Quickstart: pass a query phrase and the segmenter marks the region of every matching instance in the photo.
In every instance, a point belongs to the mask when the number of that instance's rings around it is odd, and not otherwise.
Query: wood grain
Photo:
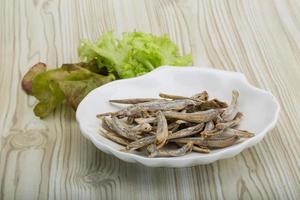
[[[227,199],[300,199],[300,193],[300,94],[299,90],[300,80],[300,1],[292,0],[267,0],[263,1],[257,0],[131,0],[63,0],[59,1],[49,0],[0,0],[0,122],[0,199]],[[32,64],[41,61],[48,63],[52,68],[66,62],[78,62],[77,49],[80,38],[96,39],[102,32],[113,29],[119,36],[122,32],[137,30],[160,34],[167,33],[179,46],[182,52],[192,52],[195,66],[210,66],[216,68],[243,72],[252,84],[271,91],[279,100],[282,108],[277,126],[265,138],[262,142],[233,158],[219,161],[209,165],[181,169],[161,168],[149,168],[136,164],[126,163],[99,151],[81,135],[72,110],[63,106],[56,110],[51,116],[44,120],[34,117],[32,110],[35,103],[34,98],[28,96],[20,89],[20,79]]]

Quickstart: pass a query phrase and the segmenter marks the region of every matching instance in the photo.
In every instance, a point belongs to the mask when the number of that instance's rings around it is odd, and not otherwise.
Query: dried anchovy
[[[148,118],[135,118],[134,121],[139,124],[150,123],[148,124],[153,123],[157,122],[157,121],[156,117],[150,117]]]
[[[173,122],[168,124],[168,129],[171,130],[174,128],[178,127],[181,125],[175,122]]]
[[[182,120],[176,120],[175,123],[178,124],[185,124],[189,123],[189,122]]]
[[[169,134],[167,121],[164,115],[161,111],[158,111],[157,116],[157,125],[156,138],[156,142],[158,146],[158,148],[161,148],[165,143],[168,137],[168,133]]]
[[[111,122],[110,119],[106,118],[108,117],[103,117],[102,120],[102,128],[106,129],[105,130],[109,132],[113,132],[113,127]]]
[[[192,150],[193,151],[201,153],[210,153],[210,149],[206,147],[200,146],[198,146],[194,144],[193,143]],[[180,146],[183,146],[185,144],[180,143],[176,143]]]
[[[192,147],[192,151],[193,151],[201,153],[210,153],[210,149],[206,147],[196,146],[195,145]]]
[[[148,136],[132,142],[126,146],[126,149],[129,150],[135,150],[143,147],[155,142],[156,136],[157,135],[150,135],[152,136]]]
[[[220,112],[220,111],[221,110],[211,109],[206,111],[202,111],[191,113],[183,113],[171,111],[165,111],[164,113],[167,118],[173,118],[187,121],[192,122],[198,123],[207,122],[215,118]]]
[[[137,104],[142,103],[155,101],[160,100],[162,99],[152,98],[134,98],[132,99],[118,99],[110,100],[108,101],[112,103],[127,104]]]
[[[125,146],[129,144],[130,143],[127,139],[123,138],[112,132],[104,131],[103,134],[105,137],[117,143]]]
[[[185,99],[189,99],[195,101],[204,102],[198,98],[194,98],[183,96],[174,95],[170,94],[163,93],[159,93],[159,96],[162,98],[170,99],[174,100]]]
[[[205,130],[200,133],[201,136],[204,137],[209,137],[219,135],[220,135],[225,131],[222,129],[215,129],[211,130]]]
[[[201,110],[215,109],[224,108],[228,107],[227,103],[220,101],[216,99],[214,99],[212,100],[206,101],[201,104],[200,107]]]
[[[201,123],[195,126],[182,129],[169,135],[168,138],[169,139],[180,138],[190,136],[198,133],[203,129],[204,125],[204,123]]]
[[[112,122],[111,124],[114,131],[121,136],[127,138],[127,139],[136,140],[140,137],[136,135],[135,134],[134,136],[130,130],[130,128],[125,125],[127,124],[125,124],[120,120],[116,117],[114,116],[112,116]]]
[[[244,115],[240,112],[238,112],[235,117],[232,121],[217,123],[216,126],[217,129],[224,129],[234,127],[239,125],[241,120],[243,116]]]
[[[232,91],[232,98],[229,106],[224,102],[217,99],[208,100],[208,93],[204,91],[189,97],[161,93],[160,95],[163,99],[144,98],[111,100],[110,102],[114,103],[133,104],[119,111],[110,113],[104,113],[97,115],[102,121],[102,127],[99,128],[103,136],[115,142],[126,146],[125,151],[135,150],[139,151],[146,148],[149,157],[167,157],[182,156],[192,151],[199,153],[209,153],[211,149],[224,148],[240,142],[240,138],[247,138],[255,136],[250,131],[236,129],[242,120],[243,114],[237,110],[239,93],[236,91]],[[177,148],[171,150],[172,145]]]
[[[136,104],[114,113],[105,113],[97,115],[97,117],[105,116],[107,115],[124,116],[128,116],[137,115],[138,113],[145,112],[152,112],[168,110],[181,110],[185,108],[186,106],[191,105],[195,105],[198,103],[194,101],[189,99],[181,99],[179,100],[175,100],[171,101],[167,100],[163,100],[148,102]]]
[[[203,91],[203,92],[195,94],[196,95],[191,96],[192,99],[197,99],[203,101],[207,101],[208,99],[208,92],[207,91]]]
[[[149,157],[175,157],[182,156],[191,151],[193,146],[193,143],[188,143],[186,144],[180,148],[175,150],[156,150],[150,153]]]
[[[236,143],[239,139],[240,137],[237,135],[230,136],[226,136],[218,135],[219,136],[215,136],[207,138],[204,145],[202,146],[205,146],[213,148],[224,148],[230,146],[231,146]]]
[[[240,137],[247,138],[253,137],[255,134],[251,132],[245,130],[241,130],[229,128],[224,131],[224,135],[236,135]]]
[[[150,132],[152,130],[152,126],[148,123],[141,123],[143,124],[139,124],[131,128],[130,131],[139,133],[140,132]]]
[[[189,97],[175,95],[163,93],[159,93],[159,96],[162,98],[171,99],[175,100],[182,99],[189,99]]]
[[[169,129],[171,133],[172,131],[172,133],[178,130],[180,126],[180,124],[178,124],[175,122],[172,123],[168,125],[168,131]]]
[[[131,116],[127,117],[127,123],[129,124],[133,124],[135,119],[135,117],[134,116]]]
[[[233,90],[232,93],[232,97],[231,102],[227,109],[221,114],[222,119],[226,122],[233,120],[236,115],[238,111],[237,109],[238,103],[239,92],[235,90]]]
[[[153,143],[149,145],[148,144],[147,150],[149,155],[152,154],[157,151],[157,148],[155,144]]]
[[[206,138],[202,137],[193,137],[185,138],[171,139],[170,142],[181,143],[187,143],[191,142],[198,145],[210,148],[222,148],[230,146],[234,144],[239,138],[239,136],[235,135],[231,135],[233,136],[218,136]]]
[[[215,126],[213,121],[208,121],[205,125],[204,131],[209,131],[213,130]]]

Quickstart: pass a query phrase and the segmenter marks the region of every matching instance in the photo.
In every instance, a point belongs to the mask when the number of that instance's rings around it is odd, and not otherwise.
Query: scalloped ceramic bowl
[[[207,68],[189,67],[177,67],[163,66],[145,75],[134,78],[114,81],[95,89],[88,94],[79,105],[76,113],[76,117],[83,135],[92,141],[96,147],[105,152],[114,155],[122,160],[129,162],[138,162],[148,166],[157,167],[184,167],[202,164],[207,164],[222,159],[232,157],[236,155],[245,149],[250,147],[261,141],[268,131],[274,127],[278,117],[280,107],[274,96],[269,92],[262,90],[250,85],[243,74],[235,72],[224,71]],[[245,129],[255,133],[255,136],[235,145],[222,149],[213,150],[208,154],[195,153],[193,152],[182,157],[158,158],[149,158],[136,152],[134,153],[128,153],[119,151],[121,146],[107,139],[99,134],[100,121],[95,116],[99,113],[114,111],[121,109],[121,107],[108,102],[109,99],[116,99],[136,97],[158,97],[158,92],[164,92],[174,94],[189,96],[204,90],[208,91],[210,98],[218,98],[230,103],[231,96],[231,92],[234,88],[240,92],[239,103],[239,111],[244,112],[244,117],[240,125],[240,129]]]

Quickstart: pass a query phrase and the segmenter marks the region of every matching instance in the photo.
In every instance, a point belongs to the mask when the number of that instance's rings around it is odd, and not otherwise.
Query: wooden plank
[[[0,0],[0,89],[1,93],[0,110],[0,199],[140,199],[148,197],[150,199],[234,199],[295,199],[300,196],[300,137],[299,133],[300,107],[300,94],[298,87],[300,83],[300,28],[299,1],[291,0],[258,1],[180,0],[176,1],[160,0],[133,0],[45,1]],[[278,124],[261,143],[233,158],[219,161],[209,165],[181,169],[163,168],[149,168],[136,164],[126,163],[101,152],[82,136],[76,123],[73,111],[63,106],[56,110],[51,116],[44,120],[34,117],[32,110],[35,103],[34,98],[28,96],[21,90],[20,83],[21,78],[31,65],[39,61],[45,62],[52,68],[66,62],[78,62],[77,49],[81,37],[95,41],[101,33],[110,29],[119,35],[125,31],[144,31],[160,34],[166,33],[177,43],[183,53],[192,52],[195,66],[207,66],[216,68],[243,72],[252,84],[271,91],[278,99],[282,108]]]

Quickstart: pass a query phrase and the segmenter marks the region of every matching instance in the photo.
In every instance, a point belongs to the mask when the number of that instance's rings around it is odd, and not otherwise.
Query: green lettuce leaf
[[[35,115],[43,118],[50,114],[51,112],[65,100],[67,100],[72,107],[76,109],[79,103],[86,95],[89,92],[93,89],[101,85],[114,80],[114,76],[110,75],[106,76],[94,73],[78,65],[74,64],[75,65],[70,64],[64,65],[61,68],[47,71],[42,73],[38,75],[33,79],[32,86],[32,95],[36,97],[40,102],[35,106],[34,111]]]
[[[32,66],[24,76],[22,80],[22,87],[25,92],[30,95],[32,94],[32,82],[35,77],[39,74],[45,72],[47,68],[46,64],[40,62]]]
[[[157,36],[147,33],[137,32],[123,33],[121,40],[117,38],[110,32],[105,32],[94,44],[86,40],[82,40],[81,45],[78,50],[79,55],[84,61],[79,63],[63,64],[60,68],[46,71],[46,65],[42,63],[35,64],[25,75],[22,81],[22,87],[26,93],[35,96],[39,101],[34,109],[35,115],[42,118],[47,116],[57,107],[65,101],[75,110],[82,100],[91,90],[115,79],[135,77],[146,73],[162,65],[171,65],[182,66],[191,64],[192,58],[190,54],[182,56],[179,55],[178,47],[172,42],[168,36]]]
[[[172,42],[168,36],[156,36],[151,34],[139,32],[123,33],[122,38],[120,40],[113,36],[112,32],[106,32],[94,44],[86,40],[83,40],[78,51],[80,56],[85,63],[95,59],[99,66],[105,66],[109,72],[115,74],[117,78],[129,78],[144,74],[162,65],[174,65],[179,66],[190,65],[192,61],[192,58],[190,54],[183,56],[179,55],[178,47]]]

